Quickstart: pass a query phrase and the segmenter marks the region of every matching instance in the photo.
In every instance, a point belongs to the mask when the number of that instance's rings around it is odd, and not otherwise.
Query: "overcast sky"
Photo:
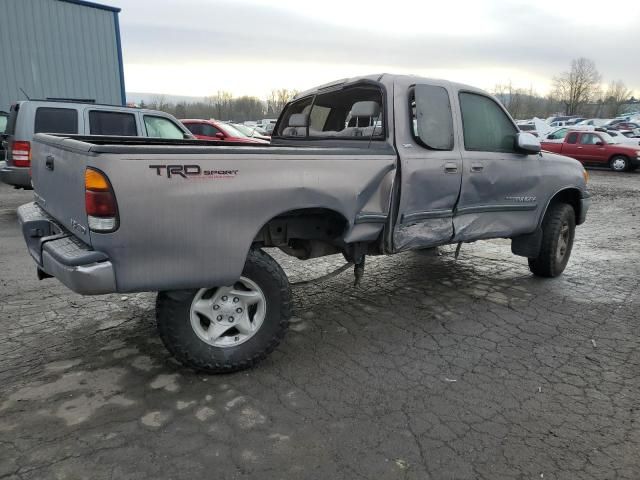
[[[375,0],[359,1],[337,0],[103,0],[108,4],[122,8],[120,16],[126,87],[130,91],[202,96],[226,89],[236,95],[248,94],[263,97],[273,88],[292,88],[301,90],[339,78],[378,72],[410,73],[453,80],[488,89],[499,83],[511,82],[518,87],[532,87],[541,93],[547,93],[552,77],[568,69],[571,59],[582,56],[593,59],[606,82],[620,79],[640,94],[640,0],[591,1],[587,0],[518,0],[434,1]]]

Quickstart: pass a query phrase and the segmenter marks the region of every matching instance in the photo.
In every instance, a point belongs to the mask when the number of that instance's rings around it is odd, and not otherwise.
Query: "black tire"
[[[191,324],[191,304],[198,290],[167,291],[158,293],[156,304],[156,315],[159,334],[165,346],[173,356],[185,366],[208,373],[224,373],[242,370],[253,366],[273,351],[284,337],[289,326],[291,293],[288,279],[279,264],[270,256],[261,250],[250,249],[243,271],[242,276],[252,281],[259,286],[266,300],[266,311],[263,322],[253,335],[243,343],[233,346],[221,347],[208,344],[197,335]]]
[[[575,214],[574,210],[570,205],[562,203],[558,203],[549,206],[542,224],[542,242],[540,251],[537,258],[528,258],[529,270],[536,276],[551,278],[559,276],[564,270],[567,264],[571,254],[575,233]],[[561,233],[563,239],[561,242]]]
[[[622,155],[616,155],[610,159],[609,165],[612,170],[617,172],[621,172],[628,171],[630,167],[630,161],[626,156]]]

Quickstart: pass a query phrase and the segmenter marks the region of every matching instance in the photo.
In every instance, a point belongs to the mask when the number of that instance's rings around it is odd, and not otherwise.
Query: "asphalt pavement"
[[[505,239],[464,245],[457,262],[448,246],[437,257],[414,252],[388,257],[369,258],[361,286],[354,289],[349,271],[316,285],[294,286],[294,316],[289,334],[274,353],[253,370],[218,376],[199,375],[174,362],[160,342],[154,327],[154,293],[85,297],[72,293],[54,279],[38,281],[17,225],[15,207],[31,200],[32,194],[0,185],[0,479],[333,479],[640,479],[640,173],[590,172],[593,202],[586,224],[578,228],[573,255],[563,276],[549,281],[531,276],[524,258],[513,256]],[[343,264],[339,256],[300,263],[275,252],[293,282],[319,277]]]

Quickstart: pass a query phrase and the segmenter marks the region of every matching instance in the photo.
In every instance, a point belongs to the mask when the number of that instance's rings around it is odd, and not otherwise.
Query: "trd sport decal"
[[[149,165],[149,169],[155,169],[158,176],[166,176],[167,178],[180,177],[187,179],[193,178],[216,179],[224,179],[233,178],[238,174],[238,170],[204,170],[198,165]]]

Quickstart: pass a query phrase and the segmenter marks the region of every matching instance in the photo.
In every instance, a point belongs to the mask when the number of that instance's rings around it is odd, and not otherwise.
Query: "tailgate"
[[[91,244],[85,208],[85,199],[84,176],[87,157],[91,155],[90,151],[91,145],[68,138],[37,134],[34,138],[32,158],[32,176],[36,202],[59,223],[87,244]]]

